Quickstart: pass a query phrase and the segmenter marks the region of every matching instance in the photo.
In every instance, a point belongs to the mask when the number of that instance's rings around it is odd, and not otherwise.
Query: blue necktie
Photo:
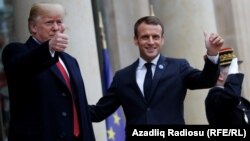
[[[144,88],[144,96],[147,101],[149,100],[151,90],[152,82],[152,70],[151,69],[152,63],[145,63],[145,65],[147,69],[146,75],[145,76],[143,88]]]

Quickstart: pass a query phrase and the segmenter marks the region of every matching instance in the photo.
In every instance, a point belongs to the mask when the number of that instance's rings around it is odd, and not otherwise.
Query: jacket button
[[[63,117],[66,117],[67,115],[67,113],[65,112],[63,112],[61,113]]]
[[[65,133],[63,131],[60,135],[61,140],[63,138],[65,138]]]
[[[149,107],[148,106],[147,111],[150,111],[152,109]]]
[[[61,95],[65,97],[66,95],[66,93],[61,93],[63,94]]]

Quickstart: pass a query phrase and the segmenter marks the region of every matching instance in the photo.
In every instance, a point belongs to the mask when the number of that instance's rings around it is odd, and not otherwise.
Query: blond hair
[[[57,3],[37,3],[33,4],[30,10],[28,21],[30,34],[31,32],[30,25],[32,22],[36,22],[38,20],[44,15],[45,15],[50,11],[55,10],[59,11],[62,15],[63,17],[65,11],[62,5],[61,5]]]

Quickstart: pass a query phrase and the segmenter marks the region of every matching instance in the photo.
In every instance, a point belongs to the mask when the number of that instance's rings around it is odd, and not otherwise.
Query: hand
[[[207,51],[207,55],[214,56],[216,56],[219,52],[220,49],[224,43],[224,39],[221,38],[218,34],[214,33],[210,33],[204,32],[205,42],[206,47]]]
[[[238,66],[238,60],[239,59],[235,58],[231,61],[231,65],[230,63],[228,74],[232,74],[239,73]]]
[[[57,32],[54,37],[53,36],[49,42],[49,46],[50,50],[52,50],[60,52],[64,51],[68,46],[68,37],[67,35],[63,33]]]

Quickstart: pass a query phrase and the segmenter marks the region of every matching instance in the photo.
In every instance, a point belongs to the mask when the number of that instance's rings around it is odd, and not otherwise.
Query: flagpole
[[[106,39],[105,35],[103,22],[101,13],[99,10],[98,14],[99,20],[99,27],[101,34],[102,44],[102,46],[105,50],[107,47]]]
[[[149,7],[149,12],[150,16],[155,16],[154,9],[153,10],[153,5],[151,3]]]
[[[124,141],[125,139],[125,120],[123,116],[123,112],[120,106],[111,116],[109,116],[106,120],[106,127],[107,137],[108,141]],[[102,50],[103,60],[102,58],[103,64],[103,71],[102,69],[103,75],[103,82],[104,95],[105,95],[107,90],[111,83],[112,79],[112,70],[109,58],[109,54],[107,50],[107,44],[105,36],[103,20],[102,17],[101,12],[98,12],[100,36],[101,36],[102,44]]]

